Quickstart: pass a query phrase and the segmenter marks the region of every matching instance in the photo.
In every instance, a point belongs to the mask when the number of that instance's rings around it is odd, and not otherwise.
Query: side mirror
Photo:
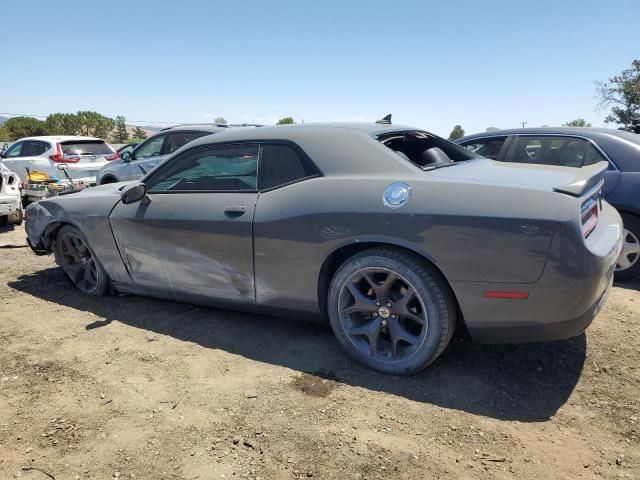
[[[131,151],[125,151],[120,154],[120,158],[122,159],[124,163],[130,163],[133,158]]]
[[[146,195],[146,187],[144,183],[134,183],[126,186],[121,192],[121,199],[123,204],[132,204],[141,201]]]

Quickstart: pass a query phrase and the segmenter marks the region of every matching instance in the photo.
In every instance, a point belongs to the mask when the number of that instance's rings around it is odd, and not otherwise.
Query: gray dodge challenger
[[[416,373],[434,361],[445,349],[456,327],[465,328],[479,342],[527,342],[568,338],[582,333],[597,314],[609,291],[622,242],[620,215],[600,195],[606,162],[579,169],[553,166],[508,164],[487,159],[421,129],[397,126],[384,121],[370,124],[327,124],[268,127],[206,136],[185,145],[138,182],[109,184],[31,204],[27,211],[28,242],[36,254],[52,253],[73,284],[84,293],[94,295],[122,292],[307,319],[328,319],[340,344],[358,361],[381,372],[400,374]]]

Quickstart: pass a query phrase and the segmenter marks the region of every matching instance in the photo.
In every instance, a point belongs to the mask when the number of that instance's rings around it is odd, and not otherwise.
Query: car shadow
[[[463,336],[456,336],[444,354],[425,371],[410,377],[389,376],[368,370],[351,360],[341,349],[328,326],[218,309],[134,296],[89,297],[75,290],[57,267],[22,276],[8,284],[12,288],[55,303],[96,314],[101,319],[86,325],[87,329],[102,328],[115,321],[210,348],[219,349],[254,360],[282,366],[336,382],[392,394],[416,401],[499,419],[532,422],[547,420],[567,401],[580,376],[586,357],[586,339],[584,334],[570,340],[533,344],[511,345],[475,345]]]
[[[614,286],[622,289],[629,290],[640,291],[640,279],[635,279],[637,280],[622,282],[615,282]]]

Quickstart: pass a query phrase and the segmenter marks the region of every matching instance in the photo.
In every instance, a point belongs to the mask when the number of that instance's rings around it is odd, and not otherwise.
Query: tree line
[[[0,139],[14,141],[24,137],[47,135],[75,135],[96,137],[106,139],[116,143],[127,143],[144,140],[147,136],[145,131],[139,127],[135,127],[130,134],[127,127],[125,117],[120,115],[113,119],[92,111],[79,111],[75,113],[55,113],[48,115],[44,121],[28,116],[20,116],[9,118],[0,128]]]

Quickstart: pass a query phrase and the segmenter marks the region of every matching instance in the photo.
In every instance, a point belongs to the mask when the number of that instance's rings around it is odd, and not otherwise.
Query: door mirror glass
[[[144,183],[134,183],[126,186],[121,192],[121,199],[123,204],[130,204],[135,203],[143,199],[146,195],[146,187]]]
[[[132,155],[131,151],[125,151],[120,154],[120,158],[122,159],[124,163],[129,163],[132,159]]]

